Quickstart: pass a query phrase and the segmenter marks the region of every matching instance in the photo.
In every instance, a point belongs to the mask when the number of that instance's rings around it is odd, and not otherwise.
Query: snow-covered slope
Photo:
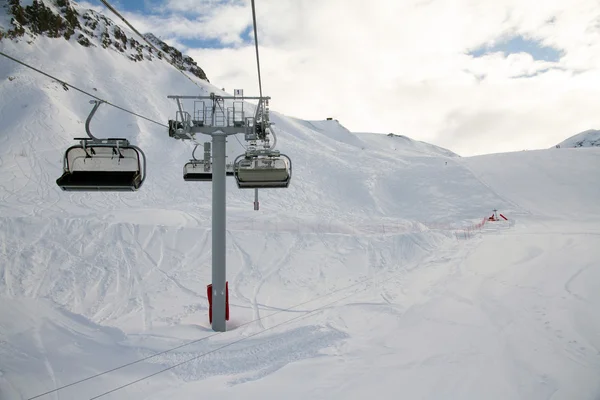
[[[566,149],[560,150],[551,149],[481,156],[465,159],[465,165],[476,174],[481,181],[494,188],[496,193],[509,204],[517,205],[520,212],[547,220],[566,219],[571,221],[592,220],[599,214],[598,205],[600,198],[600,179],[594,168],[600,167],[600,152],[596,149]]]
[[[591,129],[575,135],[569,138],[555,146],[559,148],[568,148],[591,147],[600,147],[600,130],[593,130]]]
[[[292,158],[295,174],[288,190],[260,190],[261,211],[252,211],[253,191],[239,191],[233,181],[228,182],[227,272],[230,290],[231,316],[226,333],[215,335],[208,325],[206,287],[210,280],[210,184],[183,182],[182,166],[191,156],[191,145],[169,138],[165,128],[103,104],[91,125],[97,136],[125,136],[145,150],[148,158],[148,179],[137,193],[65,193],[56,186],[65,149],[84,133],[84,122],[91,108],[88,97],[2,58],[0,70],[0,399],[26,399],[141,359],[146,359],[39,398],[89,399],[152,374],[165,371],[102,397],[141,399],[216,397],[222,398],[357,399],[377,394],[383,398],[561,398],[596,399],[600,393],[600,326],[596,317],[600,299],[600,216],[597,171],[600,163],[600,149],[528,152],[461,158],[449,151],[403,137],[349,132],[336,121],[302,121],[271,112],[280,150]],[[170,94],[198,94],[200,89],[166,62],[134,62],[118,51],[38,36],[33,43],[0,41],[2,50],[98,96],[163,123],[174,117],[176,105],[165,97]],[[490,222],[470,240],[456,240],[455,231],[480,221],[496,207],[510,222]],[[222,91],[189,73],[204,94]],[[229,158],[242,152],[241,142],[228,139]]]
[[[13,0],[1,3],[0,22],[0,38],[10,39],[19,42],[25,42],[30,43],[40,36],[63,39],[80,46],[102,48],[118,53],[134,62],[158,62],[165,59],[181,70],[186,71],[203,80],[208,81],[204,72],[191,57],[185,56],[178,50],[166,44],[151,33],[146,33],[142,39],[128,28],[121,27],[106,16],[93,10],[84,8],[74,1],[70,0],[41,0],[27,1]],[[147,44],[144,38],[151,43],[153,47]]]

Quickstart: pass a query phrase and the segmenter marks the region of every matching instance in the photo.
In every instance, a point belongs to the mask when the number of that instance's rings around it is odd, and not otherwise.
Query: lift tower
[[[169,136],[184,140],[194,140],[197,133],[208,135],[212,136],[212,289],[212,330],[222,332],[226,331],[226,136],[244,133],[246,141],[264,140],[266,129],[269,124],[268,115],[264,116],[269,97],[243,97],[242,90],[236,90],[236,96],[219,96],[212,93],[208,96],[181,96],[171,95],[166,97],[177,100],[178,108],[175,120],[169,120]],[[243,108],[244,100],[259,100],[255,115],[246,117]],[[183,109],[181,100],[194,100],[193,116]],[[233,107],[225,107],[224,100],[233,100]]]

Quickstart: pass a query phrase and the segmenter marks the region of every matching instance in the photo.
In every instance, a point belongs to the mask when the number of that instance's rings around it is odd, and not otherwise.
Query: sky
[[[401,134],[447,148],[463,156],[551,147],[569,137],[588,129],[600,129],[600,114],[597,103],[600,96],[600,8],[596,0],[363,0],[255,0],[263,93],[271,97],[270,109],[289,116],[311,120],[336,119],[351,131]],[[258,81],[250,0],[120,0],[111,2],[142,32],[150,32],[194,58],[213,84],[230,92],[241,87],[246,95],[258,95]],[[100,1],[93,0],[79,3],[103,11]]]

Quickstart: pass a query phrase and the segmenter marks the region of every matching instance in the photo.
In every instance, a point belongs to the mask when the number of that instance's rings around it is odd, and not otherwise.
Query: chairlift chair
[[[212,167],[210,151],[211,143],[207,141],[204,145],[204,159],[196,159],[195,153],[200,144],[196,144],[192,153],[192,158],[183,166],[183,177],[185,181],[210,182],[212,181]],[[226,176],[233,176],[233,168],[231,164],[226,164]]]
[[[212,169],[210,164],[205,164],[203,160],[191,160],[184,165],[183,174],[183,179],[186,181],[193,181],[208,182],[212,181]]]
[[[234,163],[234,174],[239,189],[258,189],[281,188],[287,188],[290,184],[292,173],[292,164],[290,159],[286,155],[280,154],[276,156],[251,156],[241,155],[237,157]]]
[[[89,129],[89,124],[101,101],[91,101],[96,103],[86,122],[86,128],[89,138],[74,138],[81,143],[70,147],[65,151],[63,166],[63,175],[56,180],[57,185],[64,191],[137,191],[143,184],[146,174],[146,159],[142,150],[136,146],[130,144],[127,139],[119,138],[98,139],[93,136]]]
[[[131,145],[124,139],[116,139],[108,140],[103,143],[90,141],[86,139],[81,139],[83,144],[72,146],[66,150],[64,159],[63,174],[56,181],[63,191],[135,191],[140,188],[145,178],[146,162],[142,152],[138,147]],[[143,159],[143,167],[139,161]]]
[[[204,160],[197,160],[193,159],[184,165],[183,174],[184,181],[208,182],[212,181],[212,164],[206,164]],[[226,176],[234,176],[233,166],[230,164],[226,164]]]

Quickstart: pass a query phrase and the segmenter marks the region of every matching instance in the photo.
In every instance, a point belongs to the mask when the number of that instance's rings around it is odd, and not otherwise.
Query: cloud
[[[241,1],[210,0],[199,2],[195,0],[168,0],[159,7],[151,9],[151,14],[145,17],[159,34],[167,36],[174,36],[181,40],[212,40],[216,39],[224,46],[235,46],[243,43],[243,34],[248,25],[252,22],[248,5]]]
[[[236,7],[245,5],[248,3],[241,0],[204,0],[200,1],[196,0],[166,0],[159,6],[157,11],[161,13],[166,12],[182,13],[188,15],[215,15],[217,11],[223,9],[223,7],[231,6]]]
[[[146,1],[145,12],[131,12],[115,5],[119,12],[141,33],[151,32],[156,36],[169,43],[184,43],[189,40],[198,43],[205,43],[217,41],[223,46],[234,46],[243,44],[243,37],[248,25],[252,23],[249,7],[242,2],[233,0],[223,1],[212,0],[200,2],[193,0],[172,0],[156,5],[153,1]],[[84,1],[79,3],[84,7],[103,13],[120,25],[124,25],[120,19],[109,11],[106,7]],[[125,30],[130,31],[125,25]]]
[[[595,0],[546,0],[488,0],[484,1],[458,0],[375,0],[259,0],[256,5],[264,94],[271,95],[271,110],[307,119],[336,118],[350,130],[362,132],[394,132],[447,147],[461,155],[549,147],[582,130],[600,127],[600,114],[593,108],[600,91],[600,11]],[[244,88],[246,94],[258,93],[254,44],[247,39],[252,16],[249,1],[212,1],[198,5],[192,0],[168,0],[162,4],[158,14],[131,16],[145,29],[189,45],[188,39],[219,39],[223,48],[191,48],[187,51],[205,71],[213,84],[227,89]],[[493,52],[476,57],[470,53],[477,49],[490,48],[516,37],[555,50],[560,59],[537,60],[515,41],[509,52]]]

